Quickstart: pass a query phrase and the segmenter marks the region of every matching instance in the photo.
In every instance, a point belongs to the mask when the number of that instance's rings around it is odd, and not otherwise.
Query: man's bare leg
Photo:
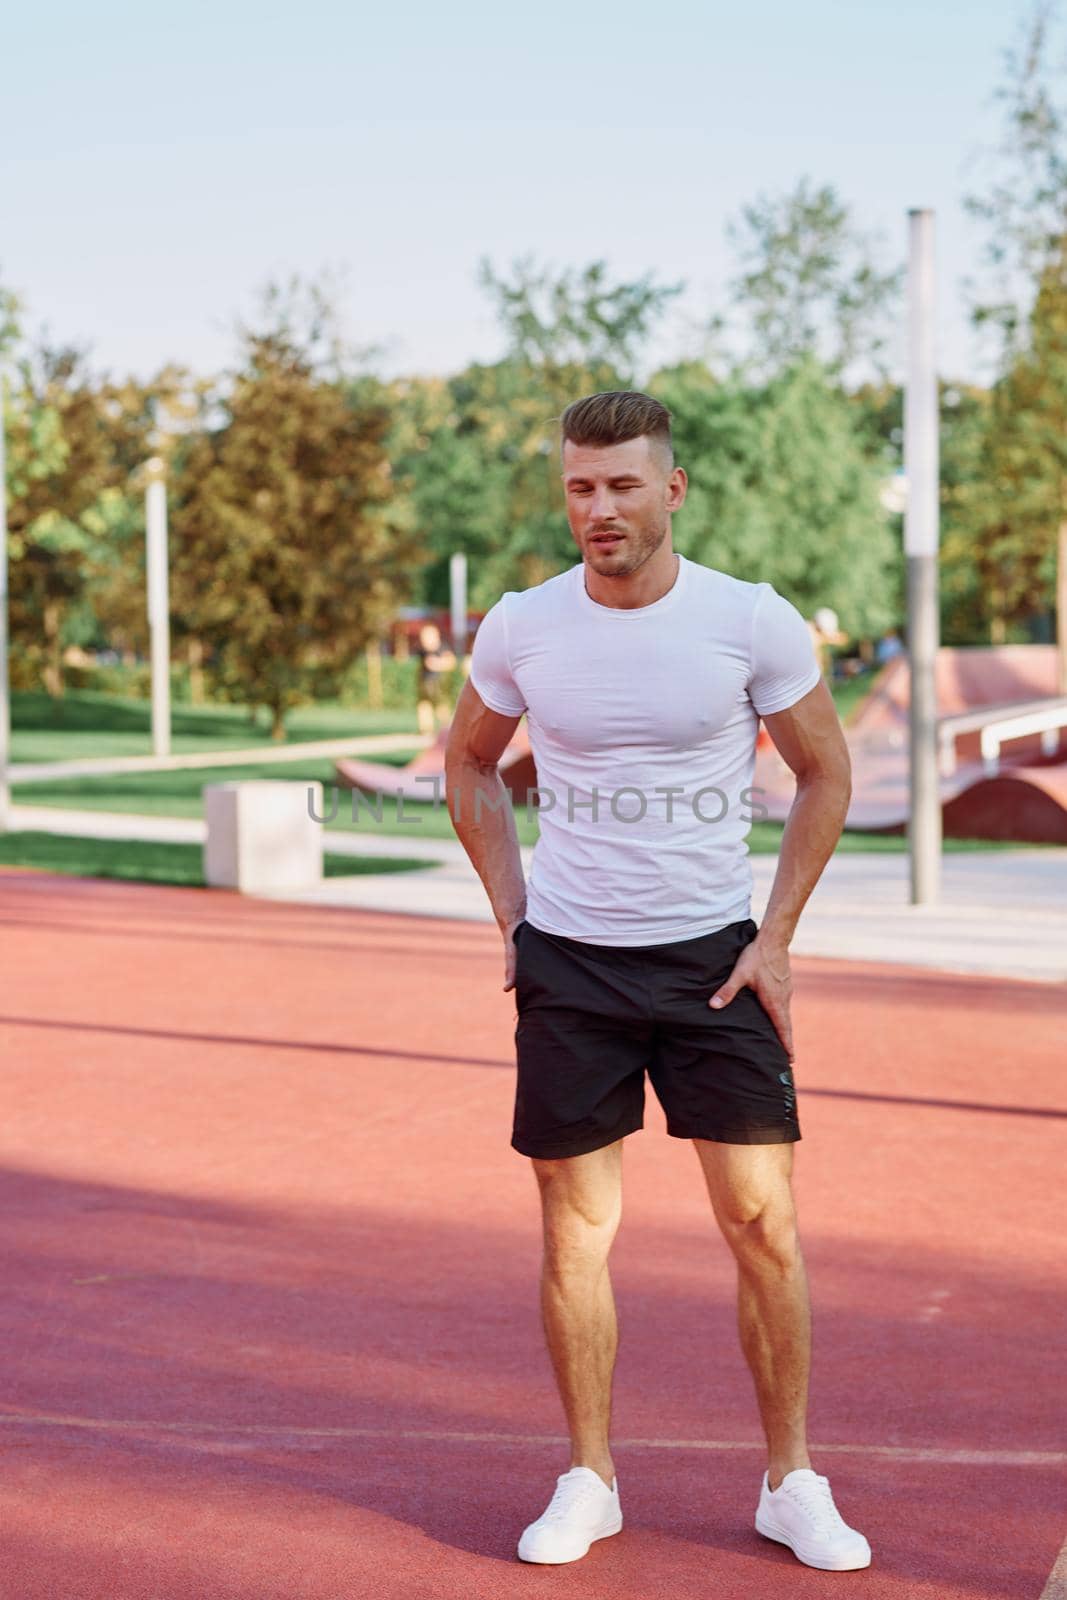
[[[742,1348],[753,1375],[761,1419],[767,1439],[769,1486],[774,1491],[788,1471],[811,1466],[807,1445],[806,1418],[811,1356],[811,1315],[806,1271],[800,1247],[792,1188],[793,1144],[735,1145],[696,1139],[695,1144],[717,1221],[736,1258],[738,1271],[738,1323]]]
[[[617,1321],[607,1259],[621,1219],[623,1140],[589,1154],[552,1160],[533,1159],[542,1205],[544,1249],[541,1282],[541,1307],[546,1339],[572,1442],[571,1466],[590,1466],[610,1488],[615,1474],[609,1441],[612,1381],[617,1347]]]

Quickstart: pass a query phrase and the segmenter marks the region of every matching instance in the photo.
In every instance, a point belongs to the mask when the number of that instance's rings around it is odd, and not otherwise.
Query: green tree
[[[9,357],[5,415],[13,667],[16,681],[27,686],[41,681],[54,696],[63,691],[63,646],[68,643],[102,642],[109,585],[144,610],[143,577],[138,588],[124,542],[136,531],[143,546],[137,495],[130,483],[130,474],[144,458],[154,411],[168,387],[167,373],[147,389],[131,380],[117,384],[93,374],[85,349],[26,341],[18,298],[0,285],[0,355]]]
[[[991,390],[959,381],[942,381],[940,388],[940,487],[941,519],[939,552],[941,637],[947,644],[983,644],[990,636],[989,596],[975,553],[975,521],[985,514],[989,501],[988,460]],[[864,448],[884,483],[902,468],[903,422],[903,390],[894,383],[867,383],[849,394],[849,403],[857,420]],[[895,512],[889,520],[897,535],[902,534],[903,520]],[[903,612],[896,619],[903,626]]]
[[[977,557],[976,530],[988,514],[990,499],[990,464],[988,456],[993,395],[988,388],[959,382],[941,385],[939,581],[942,637],[949,644],[981,644],[989,641],[993,618],[990,601],[995,595],[988,570]]]
[[[449,560],[453,552],[463,550],[470,563],[470,605],[487,610],[501,590],[494,586],[502,557],[509,559],[507,512],[511,463],[504,454],[506,421],[502,415],[489,415],[477,401],[486,369],[472,367],[450,378],[397,379],[382,391],[394,417],[388,447],[395,474],[410,495],[414,525],[425,545],[425,559],[414,579],[418,602],[445,608],[450,600]]]
[[[422,575],[423,597],[440,605],[447,595],[447,562],[452,551],[464,550],[471,560],[471,603],[488,607],[504,588],[526,588],[560,571],[575,559],[559,481],[558,418],[568,402],[588,392],[632,386],[638,361],[660,316],[681,285],[657,285],[649,275],[632,281],[612,281],[603,262],[556,274],[526,258],[515,263],[509,274],[498,274],[487,261],[480,266],[481,283],[492,301],[506,339],[507,353],[498,363],[473,364],[444,383],[409,382],[396,398],[398,420],[394,428],[394,465],[411,482],[417,525],[430,550],[430,560]]]
[[[158,457],[168,464],[181,437],[198,416],[204,386],[183,368],[168,365],[145,385],[133,379],[102,383],[97,394],[97,405],[110,459],[109,483],[82,519],[96,540],[85,589],[85,615],[92,618],[92,638],[127,652],[147,653],[149,642],[146,597],[146,546],[144,513],[145,467],[150,458]]]
[[[18,343],[21,337],[21,324],[20,320],[21,308],[18,296],[0,282],[0,359],[6,356]]]
[[[408,569],[417,550],[384,448],[391,420],[386,405],[355,399],[339,373],[327,318],[301,319],[292,313],[292,296],[269,298],[263,327],[242,330],[242,366],[227,388],[205,397],[205,414],[219,420],[182,440],[175,453],[171,516],[175,536],[171,585],[175,623],[213,648],[215,681],[223,695],[270,708],[274,738],[284,737],[285,714],[291,706],[339,691],[346,669],[408,591]]]
[[[984,154],[984,186],[965,197],[965,208],[985,226],[984,274],[971,282],[973,318],[978,328],[992,330],[1001,342],[1000,356],[1005,363],[1025,345],[1031,311],[1046,268],[1058,256],[1067,221],[1067,113],[1053,56],[1063,43],[1057,40],[1058,6],[1050,0],[1036,0],[1022,19],[1016,44],[1004,53],[1004,76],[994,95],[1003,112],[999,145]]]
[[[11,572],[11,622],[20,682],[38,675],[52,696],[63,692],[62,652],[67,621],[84,599],[96,566],[108,560],[108,537],[124,503],[124,475],[114,456],[112,425],[105,411],[105,396],[90,371],[83,350],[43,346],[20,357],[12,395],[8,428],[10,461],[8,475]]]
[[[1061,688],[1067,693],[1067,524],[1063,440],[1067,432],[1067,360],[1065,356],[1065,254],[1067,250],[1067,108],[1055,56],[1060,48],[1058,7],[1042,0],[1026,14],[1017,46],[1007,53],[1005,76],[997,94],[1004,112],[1002,136],[983,190],[968,197],[969,210],[986,225],[985,278],[974,295],[973,314],[977,327],[992,330],[998,340],[1000,372],[990,408],[983,452],[985,492],[971,510],[974,562],[983,582],[992,639],[1001,639],[1011,624],[1021,625],[1055,605],[1059,638]]]
[[[889,319],[896,306],[902,275],[900,267],[884,271],[879,263],[877,242],[857,227],[847,206],[832,185],[815,186],[805,177],[790,191],[778,196],[763,195],[744,207],[727,231],[741,268],[730,285],[735,313],[745,328],[747,365],[765,376],[771,376],[812,355],[829,371],[840,378],[863,365],[883,374]]]
[[[809,616],[819,605],[835,608],[846,631],[857,637],[873,637],[899,617],[900,552],[878,498],[879,472],[871,463],[854,410],[824,370],[811,357],[800,360],[760,387],[747,384],[738,376],[718,383],[706,367],[695,363],[659,372],[649,387],[672,409],[677,458],[690,475],[688,500],[678,520],[677,547],[694,559],[748,580],[770,582]]]
[[[575,397],[573,383],[578,375],[595,389],[609,388],[621,375],[632,377],[650,333],[671,300],[682,292],[683,284],[659,285],[649,273],[634,281],[610,282],[606,262],[596,261],[581,269],[555,273],[526,256],[514,262],[510,278],[498,275],[486,258],[480,263],[480,282],[493,302],[512,357],[537,372],[562,406]]]
[[[994,641],[1004,638],[1007,625],[1022,624],[1050,605],[1059,567],[1061,619],[1066,597],[1063,587],[1067,570],[1067,238],[1044,269],[1023,342],[1014,334],[1015,352],[1007,371],[994,387],[981,440],[982,486],[968,501],[966,521]]]

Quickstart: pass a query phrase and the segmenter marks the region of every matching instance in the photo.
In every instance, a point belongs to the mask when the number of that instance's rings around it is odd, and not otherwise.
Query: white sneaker
[[[609,1489],[600,1475],[591,1468],[578,1466],[559,1476],[553,1496],[543,1515],[523,1531],[516,1550],[521,1560],[545,1564],[561,1564],[577,1560],[585,1555],[593,1542],[619,1532],[623,1524],[616,1478]]]
[[[871,1551],[867,1538],[844,1522],[834,1503],[828,1480],[808,1468],[789,1471],[776,1491],[769,1490],[768,1473],[764,1473],[759,1504],[755,1518],[755,1528],[763,1535],[790,1547],[799,1560],[812,1567],[837,1571],[865,1568],[871,1564]]]

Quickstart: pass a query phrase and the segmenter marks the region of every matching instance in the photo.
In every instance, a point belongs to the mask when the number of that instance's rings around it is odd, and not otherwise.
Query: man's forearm
[[[763,946],[788,947],[801,913],[840,837],[849,805],[850,782],[835,775],[815,777],[798,783],[795,799],[789,813],[783,835],[778,865],[769,899],[759,930],[759,939]]]
[[[494,763],[484,765],[468,758],[449,764],[446,771],[446,800],[454,828],[485,888],[498,924],[504,929],[525,915],[526,889],[514,815],[509,794]]]

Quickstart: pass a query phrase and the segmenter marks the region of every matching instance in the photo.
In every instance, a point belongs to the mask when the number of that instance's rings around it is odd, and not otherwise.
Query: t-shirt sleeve
[[[764,716],[789,708],[813,689],[820,681],[821,672],[808,625],[798,610],[769,584],[761,584],[759,596],[754,607],[751,655],[751,673],[747,687],[752,704],[759,715]]]
[[[471,653],[470,681],[486,706],[502,715],[519,717],[526,709],[525,702],[513,675],[510,663],[505,595],[486,614],[477,628]]]

